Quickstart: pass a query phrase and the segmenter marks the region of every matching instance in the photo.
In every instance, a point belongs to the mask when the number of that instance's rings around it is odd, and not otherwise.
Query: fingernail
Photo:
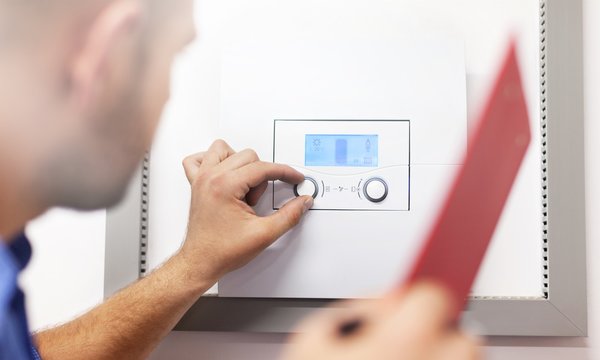
[[[309,210],[311,209],[314,204],[314,201],[312,197],[307,197],[305,201],[304,202],[303,209],[303,213],[305,213]]]

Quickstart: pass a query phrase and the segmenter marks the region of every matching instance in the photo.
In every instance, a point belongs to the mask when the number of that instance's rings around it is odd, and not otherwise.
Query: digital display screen
[[[330,166],[353,167],[378,167],[378,135],[361,135],[327,134],[307,134],[305,137],[305,166]]]

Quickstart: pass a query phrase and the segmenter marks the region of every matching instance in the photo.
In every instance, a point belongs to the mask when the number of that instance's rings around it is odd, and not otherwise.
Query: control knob
[[[294,193],[297,197],[302,196],[311,196],[314,198],[316,198],[319,192],[319,188],[318,183],[314,179],[310,177],[306,177],[304,181],[299,184],[294,186]]]
[[[371,178],[365,182],[363,189],[365,197],[370,201],[374,203],[379,203],[383,201],[387,198],[388,194],[388,185],[383,179],[379,178]]]

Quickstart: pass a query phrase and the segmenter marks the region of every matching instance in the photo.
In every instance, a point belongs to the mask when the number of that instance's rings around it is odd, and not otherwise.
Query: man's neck
[[[26,225],[29,221],[42,214],[45,210],[41,207],[36,205],[29,201],[28,196],[23,196],[24,192],[16,187],[0,183],[0,237],[4,242],[8,243],[16,236],[23,231]]]

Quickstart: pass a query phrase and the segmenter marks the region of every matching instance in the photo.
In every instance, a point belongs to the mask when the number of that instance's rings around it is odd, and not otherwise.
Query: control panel
[[[410,120],[276,120],[274,128],[274,162],[290,164],[305,175],[305,180],[301,184],[291,185],[278,181],[273,184],[273,208],[277,209],[294,197],[306,195],[311,196],[316,200],[312,210],[365,210],[408,211],[410,206]]]

